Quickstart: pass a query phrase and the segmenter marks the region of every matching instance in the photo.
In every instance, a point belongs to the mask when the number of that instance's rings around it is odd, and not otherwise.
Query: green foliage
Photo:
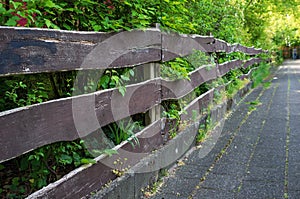
[[[55,0],[33,1],[25,0],[26,5],[20,2],[14,2],[13,0],[9,0],[10,6],[2,4],[0,8],[0,21],[2,25],[7,25],[14,26],[19,25],[31,27],[44,27],[57,29],[76,30],[110,31],[111,30],[118,31],[121,29],[128,29],[148,27],[158,21],[158,17],[157,15],[158,11],[158,1],[134,0],[126,0],[122,1],[112,0],[97,1],[87,0],[78,0],[70,2],[67,1]],[[25,20],[25,24],[17,22],[21,19]],[[16,17],[15,13],[19,13]]]
[[[238,52],[234,52],[230,53],[219,53],[218,56],[219,56],[218,59],[219,64],[229,61],[236,60],[247,60],[251,57],[250,56],[245,54],[246,53]]]
[[[177,58],[171,61],[165,62],[161,64],[161,72],[160,70],[161,77],[170,80],[176,80],[185,79],[190,80],[189,75],[189,73],[198,68],[204,65],[213,64],[214,64],[214,60],[212,56],[208,56],[206,53],[199,51],[194,51],[194,52],[186,57],[181,58]]]
[[[134,77],[134,70],[129,68],[124,68],[126,69],[112,70],[106,70],[103,75],[102,75],[98,84],[98,89],[104,89],[113,88],[117,87],[119,92],[124,96],[126,91],[125,83],[129,81],[130,81],[130,77]]]
[[[167,118],[167,123],[169,123],[170,130],[169,131],[170,138],[174,138],[177,134],[178,129],[180,122],[180,115],[184,113],[180,103],[179,104],[178,100],[170,100],[166,101],[163,101],[162,104],[163,108],[164,106],[163,117]]]
[[[237,78],[233,79],[226,87],[226,92],[228,97],[233,97],[239,89],[240,90],[245,85],[243,81]]]
[[[250,105],[248,108],[250,112],[256,110],[256,107],[262,105],[262,104],[259,100],[255,100],[253,101],[247,102],[246,104]]]
[[[194,33],[202,35],[213,35],[218,38],[232,43],[236,42],[248,45],[253,45],[265,47],[270,47],[271,41],[276,45],[300,35],[294,29],[298,30],[299,25],[297,23],[299,2],[295,0],[285,2],[272,0],[253,1],[235,0],[220,0],[216,1],[206,0],[197,1],[179,0],[125,0],[121,1],[115,0],[103,0],[99,1],[85,0],[64,1],[60,0],[45,0],[41,1],[23,0],[23,3],[12,0],[1,0],[0,9],[0,25],[15,26],[40,27],[56,29],[96,31],[114,31],[127,30],[137,28],[153,27],[155,23],[160,23],[162,29],[185,33]],[[286,20],[294,22],[286,25]],[[288,15],[292,18],[290,20],[286,19]]]
[[[208,111],[207,118],[206,118],[204,123],[200,124],[198,131],[198,133],[196,137],[196,142],[199,143],[203,142],[210,131],[212,130],[213,126],[211,119],[210,111]]]
[[[269,76],[270,72],[270,65],[263,62],[259,66],[252,74],[253,87],[256,87],[263,82],[263,80]]]
[[[162,78],[165,78],[171,80],[185,79],[190,80],[189,77],[189,71],[192,71],[193,69],[193,68],[187,60],[183,58],[176,58],[175,60],[163,63],[161,66],[161,74]]]
[[[212,56],[207,55],[205,52],[199,51],[194,51],[194,52],[186,57],[186,61],[192,66],[187,67],[191,69],[188,70],[192,70],[201,67],[201,66],[210,64],[214,65],[214,57]]]
[[[48,99],[48,92],[43,82],[39,82],[35,83],[36,84],[20,81],[15,81],[15,79],[9,79],[3,80],[3,78],[0,82],[2,81],[4,83],[0,86],[0,90],[2,90],[0,102],[0,111],[3,110],[1,111],[8,109],[18,107],[29,105],[36,103],[39,103]]]
[[[203,142],[206,137],[207,131],[205,125],[206,124],[201,124],[199,128],[198,133],[196,137],[196,142],[199,143]]]
[[[139,141],[137,137],[136,138],[135,133],[141,130],[142,128],[141,124],[138,122],[133,122],[131,119],[127,121],[125,120],[121,120],[115,123],[110,124],[109,123],[108,128],[105,132],[108,137],[117,145],[126,140],[134,147],[135,145],[139,145]]]
[[[82,164],[92,163],[96,162],[89,157],[91,157],[89,153],[84,149],[82,141],[75,141],[71,142],[62,142],[49,145],[43,147],[21,156],[16,159],[3,163],[0,167],[0,172],[2,176],[6,181],[1,184],[2,194],[9,198],[22,198],[27,195],[33,190],[39,189],[45,186],[51,182],[53,182],[61,178],[65,174],[66,170],[70,171]],[[10,166],[15,164],[17,168],[18,173],[12,173],[16,170]]]

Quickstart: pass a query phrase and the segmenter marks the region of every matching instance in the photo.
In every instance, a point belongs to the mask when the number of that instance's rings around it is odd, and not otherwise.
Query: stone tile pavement
[[[276,72],[270,86],[265,88],[259,86],[246,96],[237,108],[226,120],[223,127],[221,135],[213,149],[204,157],[201,156],[201,148],[194,150],[189,156],[184,159],[184,165],[176,167],[175,171],[165,178],[162,186],[152,198],[157,199],[188,198],[204,198],[215,199],[219,198],[223,199],[232,198],[264,198],[269,199],[276,198],[288,198],[295,199],[300,198],[300,60],[291,60],[285,62]]]

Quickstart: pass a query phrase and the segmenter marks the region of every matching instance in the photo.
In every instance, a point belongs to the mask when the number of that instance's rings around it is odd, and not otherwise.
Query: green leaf
[[[12,184],[15,185],[19,185],[19,177],[14,177],[12,180]]]
[[[52,24],[52,22],[50,20],[46,19],[44,19],[47,27],[50,28]]]
[[[125,75],[121,75],[121,79],[123,79],[125,81],[129,81],[131,79],[129,77]]]
[[[123,95],[121,96],[125,96],[126,91],[126,87],[124,86],[120,86],[119,88],[118,86],[118,91]]]
[[[42,179],[38,179],[38,183],[36,184],[38,184],[38,188],[42,188],[42,187],[47,185],[46,180],[45,178],[40,178]]]
[[[0,4],[0,13],[2,14],[6,12],[6,9],[2,7],[2,4]]]
[[[124,1],[124,5],[125,4],[131,7],[133,5],[127,1]]]
[[[16,26],[17,24],[17,20],[21,20],[20,19],[18,16],[14,16],[10,18],[9,18],[7,22],[6,21],[5,25],[10,26]]]
[[[98,31],[102,29],[103,28],[99,25],[93,25],[93,30],[97,32]]]
[[[110,78],[115,82],[116,86],[118,83],[119,85],[120,79],[118,76],[114,75]]]
[[[45,3],[45,7],[54,8],[56,8],[58,6],[50,0],[47,0]]]
[[[26,84],[22,83],[24,82],[19,82],[20,87],[22,88],[26,88],[27,87]]]
[[[81,158],[81,163],[84,164],[95,164],[96,162],[96,160],[87,158],[83,158],[82,160]]]
[[[0,171],[6,168],[5,167],[5,166],[1,164],[0,165]]]
[[[62,154],[60,157],[60,162],[64,164],[71,164],[73,160],[74,159],[70,156],[66,154]]]
[[[23,171],[27,169],[28,169],[29,163],[27,158],[22,158],[20,164],[20,169]]]
[[[129,72],[131,76],[134,76],[134,70],[130,69]]]
[[[107,89],[108,88],[108,84],[110,80],[110,77],[107,75],[103,75],[101,78],[99,83],[101,87],[104,87],[102,88]]]

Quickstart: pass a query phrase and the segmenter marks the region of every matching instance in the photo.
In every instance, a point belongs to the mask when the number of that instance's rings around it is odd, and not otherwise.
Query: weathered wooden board
[[[173,59],[177,57],[182,57],[191,54],[196,50],[199,50],[203,52],[213,52],[214,50],[212,44],[213,41],[214,43],[214,37],[209,36],[191,35],[178,34],[172,33],[173,34],[166,33],[162,33],[162,61],[168,61]]]
[[[85,136],[101,127],[118,120],[137,113],[145,112],[155,105],[160,103],[160,78],[137,84],[128,86],[127,91],[124,97],[115,89],[101,91],[90,94],[55,100],[39,104],[11,110],[0,113],[0,133],[1,137],[0,142],[1,147],[0,152],[0,162],[7,160],[34,149],[44,145],[60,141],[70,141]]]
[[[238,51],[253,55],[264,52],[261,49],[249,48],[239,45],[241,44],[232,45],[211,36],[186,35],[163,33],[158,29],[137,30],[114,33],[81,32],[30,28],[0,27],[0,75],[36,73],[71,70],[96,69],[101,69],[131,66],[146,63],[158,61],[167,61],[177,57],[189,55],[195,50],[200,50],[204,52],[233,52]]]
[[[233,45],[227,44],[228,45],[227,50],[228,51],[224,51],[228,53],[235,52],[240,52],[250,55],[254,55],[262,53],[263,53],[265,52],[261,49],[257,49],[253,47],[247,47],[240,44],[231,44]]]
[[[252,58],[248,60],[244,62],[244,63],[243,67],[246,68],[253,65],[253,64],[257,64],[261,62],[261,58]]]
[[[190,73],[189,72],[190,80],[184,80],[170,81],[162,80],[162,100],[171,99],[178,99],[186,95],[191,92],[197,87],[201,85],[201,84],[214,79],[217,78],[218,71],[216,66],[208,65],[207,66],[203,66]]]
[[[161,33],[159,29],[148,29],[145,31],[140,30],[126,31],[115,33],[81,32],[30,28],[0,27],[0,75],[4,75],[24,73],[34,73],[70,70],[95,69],[104,69],[114,67],[123,67],[158,61],[161,59]]]
[[[27,197],[28,199],[39,198],[66,198],[64,199],[80,198],[98,189],[109,181],[116,178],[112,171],[114,169],[130,168],[130,166],[133,166],[139,162],[143,158],[150,154],[154,150],[163,144],[161,133],[161,126],[163,120],[158,120],[140,132],[136,135],[140,142],[140,146],[133,147],[129,142],[125,142],[115,147],[119,154],[113,156],[109,158],[102,155],[94,159],[97,161],[94,165],[83,166],[73,171],[65,176],[61,179],[34,193]],[[114,161],[118,159],[121,160],[123,164],[114,164]]]
[[[230,70],[242,67],[242,63],[244,63],[240,60],[234,60],[232,61],[223,63],[223,64],[218,65],[219,75],[221,77],[230,71]]]
[[[193,119],[193,117],[199,117],[203,112],[204,111],[203,108],[205,108],[213,101],[214,95],[214,89],[211,89],[193,100],[190,104],[185,107],[184,110],[187,112],[181,115],[181,121],[189,121]]]
[[[230,44],[228,44],[228,43],[224,41],[219,39],[215,39],[214,43],[213,47],[214,45],[214,51],[217,52],[230,52],[231,48],[230,49]]]

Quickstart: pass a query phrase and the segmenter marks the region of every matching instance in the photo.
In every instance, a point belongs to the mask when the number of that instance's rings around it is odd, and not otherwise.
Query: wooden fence
[[[166,62],[175,58],[188,55],[198,50],[208,53],[222,53],[241,52],[251,55],[255,55],[267,52],[260,49],[246,47],[239,44],[232,45],[210,36],[170,34],[162,32],[156,28],[144,30],[137,30],[114,33],[82,32],[8,27],[0,27],[0,76],[7,76],[15,74],[21,74],[44,73],[60,71],[119,68],[135,66],[150,63]],[[206,66],[201,67],[190,73],[190,81],[186,80],[167,81],[159,77],[152,76],[150,80],[126,86],[127,92],[124,97],[115,89],[108,89],[82,95],[53,100],[37,104],[5,111],[0,113],[0,162],[3,162],[45,145],[61,141],[70,141],[86,136],[95,130],[95,126],[102,127],[113,122],[135,114],[142,113],[153,110],[164,100],[182,98],[204,83],[222,76],[233,69],[250,66],[262,62],[261,58],[252,58],[246,61],[238,60],[214,65],[209,71]],[[106,157],[96,157],[97,163],[77,169],[56,182],[35,193],[31,197],[66,198],[81,197],[102,186],[107,180],[116,178],[110,167],[99,160]],[[127,161],[129,165],[134,165],[145,155],[161,146],[164,142],[163,135],[166,129],[165,118],[153,118],[151,124],[137,134],[141,146],[133,148],[127,141],[115,149],[122,149],[142,154]],[[186,108],[187,114],[182,115],[182,120],[191,118],[192,111],[212,101],[214,92],[210,90],[192,101]],[[148,64],[143,67],[153,70],[153,64]]]

